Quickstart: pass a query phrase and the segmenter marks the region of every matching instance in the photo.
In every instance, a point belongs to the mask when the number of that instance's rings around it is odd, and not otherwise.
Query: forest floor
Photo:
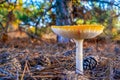
[[[32,40],[24,38],[25,39],[9,39],[8,41],[4,42],[0,41],[0,80],[120,80],[120,44],[115,42],[110,42],[100,41],[97,43],[94,41],[89,41],[85,40],[84,42],[83,49],[84,47],[83,55],[84,53],[84,58],[88,56],[94,56],[98,63],[97,64],[96,68],[95,68],[92,70],[86,70],[84,71],[84,75],[79,75],[75,74],[75,44],[74,42],[64,43],[58,43],[54,41],[56,40],[46,40],[42,41],[36,40]]]

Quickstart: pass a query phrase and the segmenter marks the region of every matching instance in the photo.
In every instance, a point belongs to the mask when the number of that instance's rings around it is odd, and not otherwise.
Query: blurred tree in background
[[[120,13],[120,4],[119,6],[120,1],[116,1],[110,0],[109,1],[103,0],[63,0],[65,1],[60,0],[58,1],[56,0],[57,7],[60,9],[58,9],[59,14],[58,14],[56,9],[56,16],[57,17],[56,19],[56,24],[57,26],[59,22],[59,25],[71,25],[78,24],[76,25],[85,24],[101,24],[105,26],[106,28],[104,32],[104,35],[107,35],[108,38],[111,39],[116,37],[119,36],[120,23],[119,24],[120,20],[120,17],[119,19]],[[59,42],[63,42],[61,41],[63,40],[59,41],[59,38],[58,40]],[[57,19],[58,17],[60,20]],[[59,5],[57,4],[58,2],[59,4]],[[62,15],[59,15],[60,14]],[[68,15],[65,15],[66,14]]]
[[[74,12],[74,18],[76,18],[76,24],[101,24],[105,26],[105,30],[104,32],[107,38],[108,37],[110,39],[114,38],[118,36],[119,36],[120,25],[119,21],[120,23],[120,10],[119,12],[120,8],[120,4],[119,6],[120,1],[116,1],[110,0],[108,1],[104,0],[88,1],[90,0],[86,1],[84,1],[84,0],[80,2],[81,6],[80,4],[78,8],[78,5],[77,7],[75,6],[74,8],[75,12],[74,10],[75,14]]]
[[[109,1],[103,0],[0,0],[0,29],[1,35],[10,31],[18,30],[20,26],[21,27],[24,28],[25,31],[30,32],[30,34],[38,35],[41,34],[42,30],[44,33],[46,29],[51,27],[48,26],[55,25],[71,25],[90,24],[101,24],[105,26],[104,36],[105,35],[111,39],[118,39],[119,41],[120,31],[120,1],[118,0],[107,0]],[[59,42],[65,42],[69,40],[67,39],[65,39],[59,36],[57,38]]]

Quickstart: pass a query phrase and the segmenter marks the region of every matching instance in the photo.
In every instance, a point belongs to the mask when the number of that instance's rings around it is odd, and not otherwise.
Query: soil
[[[84,52],[83,50],[84,58],[85,58],[89,56],[94,56],[95,60],[96,58],[97,63],[96,67],[92,70],[86,70],[84,71],[84,75],[79,75],[75,73],[75,44],[74,42],[64,43],[58,43],[54,40],[41,40],[43,41],[27,38],[18,38],[14,39],[8,39],[6,42],[0,41],[0,80],[46,80],[120,80],[120,44],[113,42],[99,41],[97,42],[93,40],[85,40],[84,43]]]

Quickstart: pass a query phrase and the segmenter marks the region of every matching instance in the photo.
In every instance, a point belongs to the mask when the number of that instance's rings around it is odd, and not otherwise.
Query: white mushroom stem
[[[83,74],[83,39],[79,39],[81,40],[75,40],[76,44],[76,73],[79,74]]]

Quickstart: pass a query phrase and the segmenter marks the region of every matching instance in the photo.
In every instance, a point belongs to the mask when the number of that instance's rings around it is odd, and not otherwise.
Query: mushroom
[[[83,40],[86,39],[93,38],[102,33],[104,28],[102,25],[75,25],[73,26],[52,26],[51,28],[55,34],[56,33],[58,35],[60,35],[67,38],[74,39],[76,44],[76,73],[79,74],[83,74]]]

